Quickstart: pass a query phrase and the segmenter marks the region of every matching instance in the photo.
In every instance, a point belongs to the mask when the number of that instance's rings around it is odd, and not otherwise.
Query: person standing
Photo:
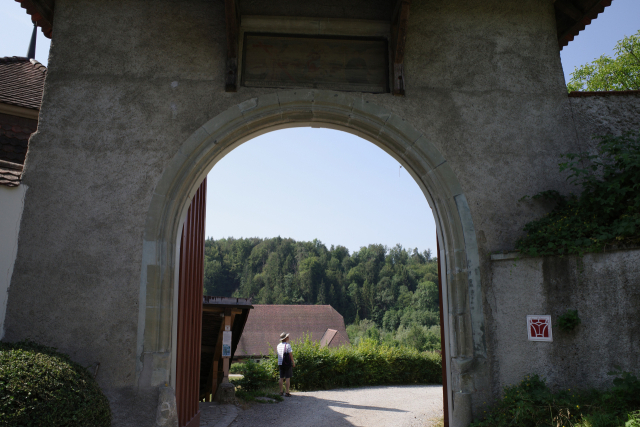
[[[280,336],[280,344],[277,346],[278,362],[280,373],[279,386],[280,396],[292,397],[289,392],[290,384],[290,380],[292,376],[292,371],[295,364],[292,353],[292,348],[289,342],[289,334],[284,332]],[[283,380],[286,380],[285,393],[283,393]]]

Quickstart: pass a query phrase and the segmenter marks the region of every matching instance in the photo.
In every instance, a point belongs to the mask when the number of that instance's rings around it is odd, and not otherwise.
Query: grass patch
[[[440,417],[438,418],[433,420],[433,423],[429,426],[432,427],[444,427],[444,417]]]
[[[236,397],[244,403],[250,402],[267,403],[272,403],[281,402],[285,399],[277,393],[277,389],[268,389],[249,391],[242,390],[240,387],[236,391]],[[259,397],[264,397],[276,400],[276,402],[271,402],[259,400],[255,399]]]

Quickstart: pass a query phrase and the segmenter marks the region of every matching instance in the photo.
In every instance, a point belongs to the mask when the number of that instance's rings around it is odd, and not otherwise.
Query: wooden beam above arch
[[[225,12],[227,43],[227,54],[225,72],[225,92],[236,92],[238,85],[238,60],[240,18],[237,0],[225,0]]]
[[[405,46],[409,16],[409,9],[411,0],[398,0],[396,4],[392,19],[391,36],[392,77],[393,81],[391,90],[394,96],[405,96],[405,90],[404,59]]]

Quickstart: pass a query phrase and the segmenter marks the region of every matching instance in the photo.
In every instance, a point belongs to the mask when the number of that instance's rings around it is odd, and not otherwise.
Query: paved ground
[[[314,427],[318,426],[345,427],[357,426],[368,427],[422,427],[431,426],[435,419],[442,416],[442,386],[381,386],[350,389],[342,389],[325,391],[293,393],[292,398],[285,398],[284,402],[273,404],[256,403],[245,409],[238,410],[238,417],[229,425],[233,427],[254,427],[267,426],[290,427]]]
[[[239,410],[235,405],[223,405],[213,402],[202,402],[199,404],[201,414],[200,427],[228,427],[235,419]]]

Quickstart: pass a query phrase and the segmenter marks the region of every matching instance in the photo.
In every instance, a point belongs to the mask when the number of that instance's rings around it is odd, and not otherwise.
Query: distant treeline
[[[439,347],[439,311],[437,281],[437,259],[432,257],[430,251],[408,250],[399,245],[391,248],[376,243],[351,254],[345,247],[332,245],[329,249],[317,239],[312,242],[297,242],[292,239],[278,237],[269,239],[252,238],[205,240],[205,295],[252,298],[255,304],[330,304],[343,316],[347,325],[355,324],[347,330],[353,343],[364,336],[393,344],[404,344],[423,350]]]

